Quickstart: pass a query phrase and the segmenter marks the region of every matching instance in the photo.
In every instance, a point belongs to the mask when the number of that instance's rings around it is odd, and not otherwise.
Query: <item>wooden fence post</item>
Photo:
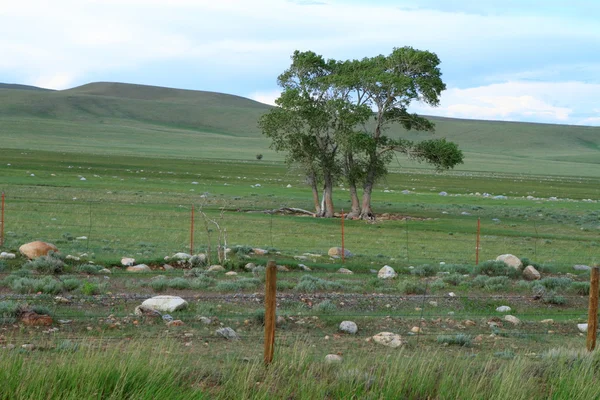
[[[345,260],[345,244],[344,239],[345,241],[344,228],[344,212],[342,208],[341,215],[341,237],[342,235],[341,242],[342,264],[344,264]]]
[[[476,264],[477,266],[479,262],[479,258],[480,240],[480,218],[478,218],[477,223],[477,229],[476,248]]]
[[[4,216],[5,212],[5,196],[4,192],[2,192],[1,197],[1,206],[0,235],[0,246],[4,246],[4,230],[5,220]]]
[[[600,269],[598,266],[594,266],[591,271],[589,299],[588,319],[587,340],[586,342],[588,351],[593,351],[595,347],[598,324],[598,312],[599,290],[599,283]]]
[[[192,203],[191,212],[191,218],[190,237],[190,255],[194,255],[194,231],[195,209],[193,204]]]
[[[273,361],[275,338],[276,316],[276,277],[277,269],[275,261],[270,260],[267,265],[266,271],[265,296],[265,319],[264,358],[265,365],[269,364]]]

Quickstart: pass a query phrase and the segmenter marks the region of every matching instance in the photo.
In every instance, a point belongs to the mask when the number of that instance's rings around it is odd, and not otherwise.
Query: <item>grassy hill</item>
[[[219,93],[127,84],[98,82],[62,91],[49,91],[37,88],[0,84],[0,142],[5,148],[47,150],[100,154],[156,156],[160,157],[252,160],[257,153],[263,153],[266,161],[280,161],[284,157],[268,150],[269,141],[261,136],[256,120],[270,107],[243,97]],[[466,120],[431,117],[437,124],[437,137],[445,137],[458,143],[466,154],[466,163],[458,170],[590,176],[600,176],[600,128],[592,127],[490,121]],[[429,133],[404,132],[401,128],[392,128],[390,134],[417,139],[430,137]],[[400,161],[403,167],[425,167],[405,161]]]
[[[16,84],[0,83],[0,89],[6,89],[23,90],[44,91],[54,91],[51,89],[47,89],[34,86],[18,84]]]

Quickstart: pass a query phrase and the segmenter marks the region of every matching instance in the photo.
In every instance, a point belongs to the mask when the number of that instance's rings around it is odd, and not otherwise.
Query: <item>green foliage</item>
[[[96,283],[88,281],[85,281],[81,287],[81,290],[82,294],[89,296],[101,294],[101,289],[99,285]]]
[[[589,295],[590,289],[590,282],[572,282],[570,288],[570,290],[574,292],[579,295],[585,296]]]
[[[277,280],[276,285],[278,291],[295,289],[293,288],[296,286],[294,282],[282,280]]]
[[[263,158],[263,154],[259,153],[257,154],[256,155],[256,159],[258,160],[262,160]]]
[[[464,275],[471,274],[473,271],[473,267],[471,266],[459,264],[444,264],[439,267],[440,271],[448,272],[452,274],[454,273]]]
[[[52,274],[59,274],[63,272],[65,267],[65,263],[55,254],[48,254],[50,255],[38,257],[37,259],[29,261],[22,268],[34,270],[39,273]]]
[[[34,293],[40,292],[46,294],[57,294],[62,292],[64,288],[62,282],[59,281],[50,276],[46,276],[41,278],[17,278],[12,282],[11,287],[15,292],[23,294]]]
[[[523,273],[519,270],[509,266],[502,261],[498,261],[490,260],[491,261],[486,261],[477,266],[474,266],[473,273],[477,275],[500,276],[507,276],[513,279],[519,278]]]
[[[312,292],[334,290],[339,290],[343,289],[343,285],[340,283],[332,281],[329,281],[309,275],[304,275],[296,286],[294,290],[301,292]]]
[[[431,282],[429,286],[432,291],[435,291],[440,290],[446,288],[447,284],[445,283],[443,279],[437,279],[432,282]]]
[[[30,306],[28,309],[40,315],[47,315],[51,316],[52,314],[51,310],[46,306],[44,305],[37,304]]]
[[[247,255],[253,252],[253,246],[239,245],[232,248],[232,252],[233,254],[242,255]]]
[[[437,338],[437,343],[441,344],[454,345],[465,347],[472,347],[472,340],[471,336],[463,334],[458,334],[456,335],[439,335]]]
[[[486,284],[490,278],[489,276],[485,275],[479,275],[475,277],[472,282],[473,286],[482,288],[486,286]]]
[[[19,313],[20,308],[19,304],[13,301],[0,301],[0,323],[14,323]]]
[[[64,289],[67,291],[71,291],[75,290],[80,287],[82,283],[79,279],[73,278],[68,278],[63,281]]]
[[[426,286],[423,284],[419,282],[412,282],[408,281],[406,282],[400,282],[398,286],[399,290],[403,293],[408,295],[411,294],[422,295],[426,293]]]
[[[329,300],[324,300],[316,305],[314,308],[315,311],[321,314],[330,314],[334,313],[337,309],[337,307],[334,303]]]
[[[260,325],[264,325],[265,319],[265,309],[263,308],[255,310],[252,314],[251,317],[251,318],[254,322]]]
[[[464,278],[461,274],[453,273],[454,274],[447,275],[442,278],[444,282],[453,286],[457,286],[462,282]]]
[[[542,301],[547,304],[561,305],[565,305],[567,302],[566,298],[564,296],[556,294],[556,292],[552,290],[550,291],[546,291],[542,296]]]
[[[436,275],[436,274],[438,270],[436,267],[426,264],[427,265],[418,266],[411,270],[411,274],[418,276],[425,277],[432,276]]]
[[[100,273],[98,272],[103,269],[103,267],[99,265],[89,264],[85,264],[77,267],[76,270],[78,272],[93,275]]]
[[[561,277],[548,277],[542,279],[538,281],[539,284],[550,290],[565,290],[569,288],[573,281],[571,278]]]
[[[162,277],[161,278],[152,280],[147,284],[151,287],[153,291],[157,292],[161,292],[165,291],[168,287],[168,280]]]
[[[184,278],[178,277],[168,280],[168,284],[169,288],[181,290],[190,288],[191,286],[190,282]]]
[[[217,280],[207,275],[202,275],[192,280],[191,280],[190,284],[192,289],[205,289],[210,287],[216,284]]]
[[[4,272],[7,268],[7,263],[2,260],[0,260],[0,272]]]
[[[194,267],[193,269],[187,270],[184,271],[184,277],[199,277],[204,275],[208,272],[207,271],[198,267]]]
[[[510,282],[509,278],[505,276],[496,276],[494,277],[490,277],[485,283],[485,289],[492,291],[496,291],[505,290],[507,289]]]
[[[207,257],[202,257],[198,255],[193,255],[188,261],[189,263],[192,267],[192,269],[197,269],[206,265],[207,263]]]

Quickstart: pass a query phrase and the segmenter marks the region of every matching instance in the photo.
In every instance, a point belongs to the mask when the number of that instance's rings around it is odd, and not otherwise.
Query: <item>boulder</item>
[[[168,264],[164,264],[163,266],[163,270],[168,271],[172,270],[175,268],[173,267],[172,266]]]
[[[546,324],[550,324],[554,323],[554,320],[552,319],[545,319],[539,322],[542,322],[540,323]]]
[[[133,272],[151,272],[151,271],[150,267],[145,264],[140,264],[138,265],[126,267],[126,271]]]
[[[343,274],[352,274],[354,273],[350,270],[345,268],[341,268],[336,272]]]
[[[582,324],[577,324],[577,326],[578,330],[582,333],[587,333],[588,329],[588,324],[586,323]]]
[[[504,254],[497,257],[495,261],[501,261],[508,265],[508,266],[512,267],[516,269],[520,269],[524,266],[523,265],[520,259],[517,257],[511,254]]]
[[[508,306],[500,306],[496,308],[496,311],[499,312],[507,312],[511,311],[511,308]]]
[[[208,317],[200,316],[201,317],[197,317],[197,320],[206,325],[208,325],[212,323],[212,320],[209,318]]]
[[[219,265],[213,265],[209,267],[207,271],[210,272],[221,272],[225,271],[225,268],[223,266]]]
[[[192,256],[192,255],[186,253],[180,252],[178,252],[171,257],[172,259],[181,261],[185,261],[189,260]]]
[[[135,259],[128,257],[123,257],[121,260],[121,264],[124,266],[133,266],[135,263]]]
[[[256,265],[253,263],[248,263],[245,265],[245,269],[250,271],[254,270],[255,267],[256,269]]]
[[[221,336],[228,340],[239,340],[240,338],[238,334],[231,328],[229,327],[224,327],[226,328],[217,329],[216,334]]]
[[[529,265],[523,271],[523,275],[524,279],[529,281],[538,280],[541,278],[541,275],[533,266]]]
[[[340,363],[344,360],[343,359],[340,355],[334,354],[329,354],[325,356],[325,359],[326,363]]]
[[[356,334],[358,330],[357,324],[355,322],[351,321],[342,321],[339,326],[339,330],[346,333],[352,334]]]
[[[37,258],[41,256],[46,256],[51,251],[58,252],[58,248],[53,244],[40,241],[35,241],[22,245],[19,249],[20,253],[27,257],[27,258],[32,259]]]
[[[329,249],[328,254],[328,255],[332,257],[336,256],[341,257],[342,255],[342,248],[340,247],[333,247]],[[343,253],[345,258],[352,257],[353,255],[348,249],[344,249]]]
[[[579,271],[590,271],[591,269],[592,268],[586,265],[574,265],[573,268],[574,270]]]
[[[383,266],[378,272],[378,278],[383,279],[392,279],[398,276],[397,275],[397,274],[393,268],[387,265]]]
[[[505,315],[504,320],[509,322],[513,324],[514,325],[518,325],[522,322],[516,317],[511,315]]]
[[[160,296],[156,296],[146,300],[142,304],[142,306],[147,308],[161,312],[167,313],[185,309],[188,305],[187,301],[177,296],[162,295]]]
[[[418,334],[423,333],[422,329],[420,327],[416,326],[415,325],[412,329],[411,327],[411,333],[416,334]]]
[[[403,343],[400,335],[389,332],[381,332],[371,337],[374,342],[388,347],[395,348],[402,346],[405,343]]]
[[[298,268],[299,266],[303,271],[308,272],[313,271],[309,267],[303,264],[298,264]]]

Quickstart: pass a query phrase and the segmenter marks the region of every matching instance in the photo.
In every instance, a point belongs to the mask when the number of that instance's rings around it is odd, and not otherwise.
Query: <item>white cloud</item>
[[[275,105],[275,100],[281,95],[281,91],[279,90],[274,90],[270,91],[260,91],[252,93],[248,96],[249,98],[265,104],[271,105]]]

